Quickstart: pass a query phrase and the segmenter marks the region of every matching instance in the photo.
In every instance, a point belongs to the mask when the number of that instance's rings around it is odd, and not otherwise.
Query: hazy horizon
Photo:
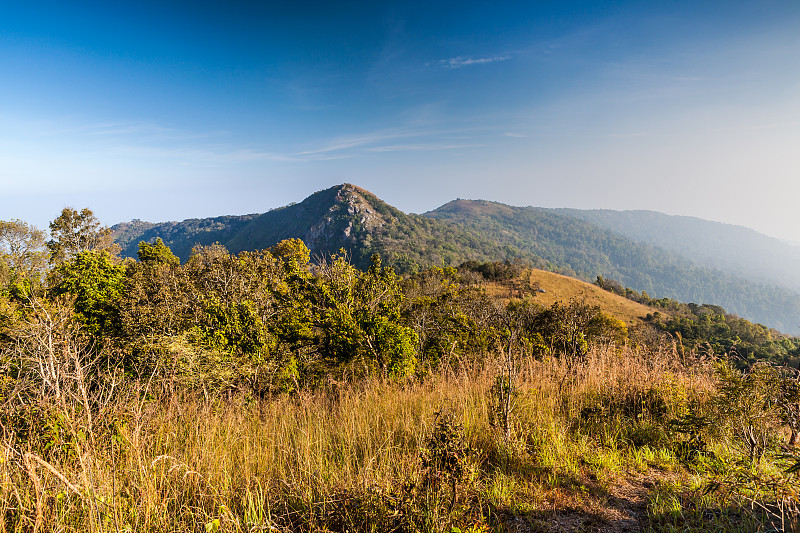
[[[800,72],[795,66],[800,53],[800,4],[793,2],[561,2],[554,5],[534,3],[357,3],[341,6],[328,3],[238,2],[223,6],[209,2],[144,2],[126,6],[95,2],[34,2],[6,6],[0,25],[0,219],[19,218],[43,227],[67,205],[92,208],[106,225],[138,218],[155,222],[261,212],[299,201],[315,191],[346,181],[365,188],[404,211],[423,213],[458,197],[545,207],[657,211],[744,226],[788,242],[800,243],[800,214],[793,206],[800,193]]]

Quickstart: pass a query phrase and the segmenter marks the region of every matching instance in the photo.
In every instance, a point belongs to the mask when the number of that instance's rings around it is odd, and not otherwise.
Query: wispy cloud
[[[338,137],[322,143],[320,146],[292,154],[294,156],[314,156],[327,153],[341,151],[370,145],[378,142],[405,137],[415,136],[415,133],[391,131],[379,131],[358,135]]]
[[[507,132],[503,134],[505,135],[503,136],[514,138],[526,138],[527,136],[528,135],[517,133],[511,132]]]
[[[139,159],[171,159],[183,164],[206,166],[219,166],[240,163],[263,161],[287,162],[302,161],[302,159],[289,155],[254,149],[241,149],[221,147],[206,147],[190,148],[157,146],[142,144],[138,145],[118,145],[113,149],[113,153],[120,156]]]
[[[395,128],[368,132],[363,134],[333,138],[322,142],[319,146],[286,155],[302,160],[313,160],[333,158],[339,158],[346,154],[353,154],[359,152],[421,151],[428,151],[452,149],[473,146],[464,144],[445,144],[440,141],[444,137],[452,139],[454,134],[463,133],[464,130],[432,130],[424,128]],[[403,142],[403,140],[413,140],[413,142]]]
[[[220,167],[257,164],[261,162],[300,163],[347,159],[366,155],[396,152],[429,152],[473,148],[476,131],[472,128],[441,128],[427,121],[412,121],[393,127],[322,138],[309,142],[299,143],[288,140],[263,139],[258,142],[241,142],[234,133],[223,131],[192,131],[144,121],[94,122],[82,123],[74,118],[58,121],[46,121],[30,126],[26,136],[39,141],[46,140],[51,159],[61,153],[64,159],[79,158],[96,161],[130,161],[145,167],[169,165],[196,167]],[[4,151],[0,151],[0,158],[10,154],[7,142]],[[20,130],[10,123],[3,131]],[[0,147],[7,136],[0,133]]]
[[[460,56],[447,59],[442,59],[427,63],[426,66],[429,66],[452,69],[462,68],[472,66],[506,61],[512,58],[510,55],[504,55],[502,56],[479,57],[477,58]]]
[[[460,149],[477,147],[481,145],[469,144],[452,144],[448,145],[440,144],[406,144],[404,145],[390,145],[373,147],[366,150],[370,152],[384,152],[407,151],[434,151]]]
[[[133,121],[111,122],[81,122],[79,118],[70,117],[60,119],[35,121],[29,124],[28,130],[30,134],[44,138],[83,139],[129,139],[161,141],[188,141],[193,142],[198,140],[226,138],[231,135],[229,131],[220,130],[212,131],[192,131],[169,127],[153,122]]]

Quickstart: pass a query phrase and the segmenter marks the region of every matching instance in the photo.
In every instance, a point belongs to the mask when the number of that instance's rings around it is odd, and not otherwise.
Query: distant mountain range
[[[624,235],[629,238],[678,253],[707,266],[737,273],[751,279],[769,283],[777,283],[800,291],[800,246],[769,237],[745,227],[709,221],[694,217],[668,215],[651,211],[622,211],[600,210],[554,209],[558,213],[573,217]]]
[[[301,202],[259,214],[157,223],[134,221],[112,227],[125,256],[136,257],[138,242],[161,238],[184,261],[195,245],[222,244],[232,252],[266,248],[289,237],[302,238],[316,256],[325,256],[345,249],[356,266],[366,267],[372,254],[378,253],[401,274],[434,265],[455,267],[465,261],[519,260],[538,267],[592,280],[599,274],[654,297],[667,297],[686,302],[711,303],[723,306],[728,311],[788,333],[800,332],[800,249],[742,227],[716,223],[690,217],[675,217],[648,211],[590,211],[511,206],[487,201],[456,200],[421,215],[403,213],[364,189],[346,183],[313,194]]]

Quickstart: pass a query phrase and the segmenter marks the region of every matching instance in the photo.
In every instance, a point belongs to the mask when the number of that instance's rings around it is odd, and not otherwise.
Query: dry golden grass
[[[643,322],[644,316],[654,311],[649,307],[604,290],[592,284],[570,277],[538,269],[530,269],[524,274],[522,279],[516,280],[516,284],[528,290],[536,284],[547,292],[535,294],[535,300],[542,305],[549,306],[556,302],[567,303],[572,299],[578,300],[592,306],[599,306],[602,311],[626,323],[629,327]],[[497,283],[488,283],[487,292],[492,295],[500,297],[508,297],[517,296],[519,292]]]
[[[489,424],[488,406],[499,363],[441,373],[422,381],[400,383],[374,380],[265,399],[252,398],[244,394],[209,399],[186,391],[143,396],[134,386],[105,401],[91,418],[78,405],[63,410],[64,402],[50,405],[35,436],[22,443],[7,426],[3,439],[4,458],[0,470],[0,502],[2,531],[368,531],[399,530],[440,531],[502,527],[509,515],[546,513],[565,508],[589,511],[608,502],[606,495],[617,482],[657,464],[674,462],[668,454],[645,460],[626,444],[627,434],[648,419],[647,400],[657,396],[672,416],[691,398],[701,398],[713,385],[707,367],[684,368],[669,345],[653,351],[595,347],[580,364],[562,359],[521,360],[511,436],[508,440]],[[455,502],[446,482],[440,487],[430,480],[447,474],[424,469],[422,458],[430,450],[432,430],[444,413],[452,418],[467,449],[463,458],[464,476],[458,479]],[[611,413],[602,426],[579,429],[585,409],[626,403],[642,412],[630,423]]]

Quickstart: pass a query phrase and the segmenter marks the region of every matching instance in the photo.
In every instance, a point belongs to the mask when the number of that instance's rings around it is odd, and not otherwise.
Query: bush
[[[767,363],[759,363],[746,370],[738,370],[726,361],[717,367],[718,392],[715,402],[721,422],[726,424],[734,438],[734,442],[746,452],[751,461],[760,461],[765,452],[776,439],[781,426],[781,416],[779,396],[780,373],[777,368]]]

